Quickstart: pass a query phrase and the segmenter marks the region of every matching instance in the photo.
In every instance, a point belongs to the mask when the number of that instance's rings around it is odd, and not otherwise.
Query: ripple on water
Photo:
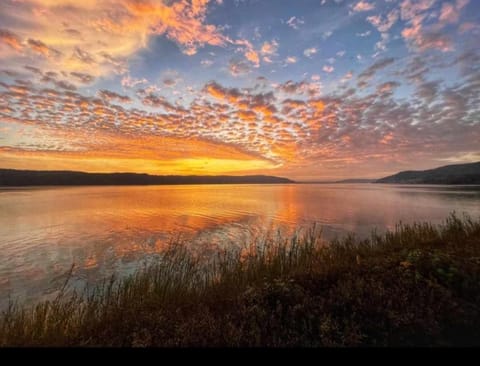
[[[126,275],[162,250],[169,241],[179,236],[200,252],[211,253],[217,248],[226,248],[251,242],[268,234],[275,234],[280,230],[285,236],[315,224],[323,229],[324,238],[339,236],[351,231],[366,237],[375,226],[381,231],[392,227],[400,220],[407,222],[424,219],[438,224],[453,210],[480,217],[480,186],[472,187],[369,185],[328,185],[302,184],[298,185],[186,186],[112,187],[89,187],[0,189],[0,308],[9,294],[31,300],[54,294],[58,281],[51,282],[52,278],[58,278],[75,263],[73,286],[95,283],[115,273]]]

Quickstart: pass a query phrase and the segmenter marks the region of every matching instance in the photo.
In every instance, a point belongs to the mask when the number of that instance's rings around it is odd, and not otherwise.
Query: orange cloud
[[[373,10],[375,7],[376,6],[372,3],[368,3],[367,1],[360,0],[353,8],[353,10],[356,12],[361,12]]]
[[[278,48],[278,42],[277,42],[274,40],[270,42],[264,42],[261,48],[261,53],[264,55],[271,55],[275,54]]]
[[[216,99],[225,100],[229,101],[231,103],[238,103],[241,96],[241,94],[238,89],[233,88],[229,89],[225,88],[214,82],[211,82],[205,86],[204,90]]]
[[[49,47],[44,43],[40,40],[28,39],[27,43],[33,51],[46,57],[56,56],[60,56],[61,54],[60,52],[54,49]]]
[[[416,156],[420,146],[431,156],[444,150],[453,157],[458,139],[462,138],[462,150],[473,151],[477,147],[480,132],[471,121],[467,106],[475,102],[476,78],[466,78],[466,84],[451,88],[433,83],[421,83],[414,92],[416,104],[395,100],[393,90],[401,84],[397,81],[376,82],[375,74],[395,63],[393,58],[379,59],[358,75],[357,80],[370,83],[371,93],[359,93],[353,88],[345,88],[337,94],[320,96],[310,94],[310,82],[288,82],[273,85],[263,77],[261,88],[231,88],[212,81],[198,91],[191,91],[191,100],[169,96],[169,90],[138,89],[136,97],[100,89],[95,96],[85,96],[63,84],[61,78],[72,74],[54,71],[46,72],[34,67],[23,68],[29,77],[8,78],[0,83],[0,129],[2,136],[0,154],[1,166],[34,169],[69,169],[99,171],[142,171],[160,174],[204,174],[252,172],[260,170],[272,174],[323,176],[344,166],[369,162],[390,161],[401,156]],[[92,75],[79,73],[75,76],[88,82]],[[474,60],[473,54],[465,54],[462,59]],[[142,102],[147,110],[134,108]],[[452,128],[461,126],[456,134],[451,134]],[[420,67],[407,67],[415,72]]]
[[[21,51],[23,47],[22,47],[20,38],[15,34],[5,29],[0,29],[0,42],[1,42],[7,45],[13,49],[17,51]]]
[[[324,101],[320,100],[311,100],[309,103],[309,104],[314,111],[314,113],[318,114],[323,112],[325,108],[325,104]]]
[[[255,67],[258,67],[260,62],[258,53],[254,50],[249,50],[245,53],[245,57],[255,65]]]
[[[233,42],[235,44],[243,47],[244,48],[239,50],[243,51],[243,52],[246,59],[254,64],[255,67],[259,67],[260,58],[258,53],[254,48],[252,44],[248,40],[242,39],[240,39]],[[231,39],[230,42],[232,42]]]
[[[293,64],[297,62],[297,58],[294,56],[288,56],[285,60],[286,63],[289,64]]]
[[[25,0],[15,4],[15,14],[5,14],[16,20],[9,30],[0,30],[0,41],[16,51],[21,51],[23,42],[34,52],[49,58],[50,68],[55,68],[70,72],[88,73],[97,76],[115,72],[124,73],[127,69],[120,67],[122,61],[148,45],[149,39],[155,36],[163,35],[177,43],[183,52],[189,55],[196,53],[197,49],[205,45],[222,46],[228,41],[215,26],[205,22],[209,0],[183,0],[168,2],[157,0],[121,0],[117,1],[91,0],[78,1],[68,0]],[[250,54],[250,59],[254,59],[254,55]]]
[[[117,171],[134,172],[145,172],[155,174],[179,174],[183,175],[194,174],[215,174],[228,172],[234,174],[238,171],[268,169],[275,167],[272,162],[243,151],[238,147],[192,137],[188,139],[188,144],[184,138],[163,136],[145,136],[137,135],[134,140],[128,136],[117,135],[107,131],[97,131],[93,138],[87,131],[78,131],[57,130],[45,126],[38,142],[46,138],[51,142],[58,141],[59,150],[56,143],[47,146],[25,147],[16,148],[0,146],[0,156],[3,168],[32,169],[71,169],[98,172],[113,172]],[[98,107],[93,112],[104,116],[107,109]],[[34,133],[24,141],[36,142]],[[63,141],[69,141],[68,145]]]

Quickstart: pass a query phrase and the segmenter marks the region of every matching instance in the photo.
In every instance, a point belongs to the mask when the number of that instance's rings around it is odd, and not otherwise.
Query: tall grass
[[[182,243],[173,243],[162,253],[157,261],[140,269],[133,275],[123,280],[109,279],[98,286],[80,293],[68,290],[67,282],[56,299],[28,307],[12,303],[0,316],[0,346],[315,346],[394,345],[480,345],[480,221],[452,214],[441,226],[434,226],[428,223],[400,224],[384,235],[373,233],[368,240],[357,240],[352,236],[326,243],[321,240],[321,232],[315,228],[289,238],[268,238],[236,250],[219,252],[207,262],[189,252]]]

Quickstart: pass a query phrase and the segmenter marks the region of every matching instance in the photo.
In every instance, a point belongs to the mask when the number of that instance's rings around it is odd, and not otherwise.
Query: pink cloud
[[[371,23],[372,25],[376,27],[379,32],[386,32],[396,23],[399,18],[399,11],[396,9],[394,9],[388,13],[385,19],[382,18],[381,15],[375,15],[367,17],[367,21]]]
[[[323,66],[322,70],[327,73],[331,73],[335,70],[333,66],[329,65],[324,65],[326,66]]]
[[[462,23],[459,27],[459,32],[462,34],[473,30],[480,29],[480,25],[470,22],[464,22],[466,23]]]
[[[361,0],[353,7],[353,11],[357,12],[361,12],[373,10],[375,7],[376,6],[372,3],[366,2],[368,1]]]
[[[459,14],[455,6],[449,3],[443,3],[440,14],[439,18],[440,22],[447,23],[454,23],[458,22],[459,16]]]
[[[443,3],[441,9],[439,18],[439,22],[444,25],[449,23],[453,24],[458,22],[460,17],[460,12],[469,2],[469,0],[456,0],[455,4],[447,3]]]

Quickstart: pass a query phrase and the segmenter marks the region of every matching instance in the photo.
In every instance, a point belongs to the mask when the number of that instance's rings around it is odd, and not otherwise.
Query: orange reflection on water
[[[367,236],[373,228],[388,229],[400,220],[407,222],[418,220],[441,221],[453,210],[480,215],[480,192],[455,190],[439,187],[409,187],[374,185],[287,184],[283,185],[219,185],[163,186],[33,188],[0,190],[0,295],[37,296],[52,286],[51,278],[60,278],[75,263],[75,275],[83,281],[94,282],[106,277],[117,271],[130,273],[138,266],[140,261],[162,251],[169,242],[176,238],[184,239],[197,252],[207,257],[220,248],[248,246],[269,233],[274,238],[279,227],[285,237],[299,228],[307,228],[315,223],[324,228],[324,234],[331,236],[351,231]]]
[[[270,226],[278,219],[293,223],[297,220],[298,210],[294,199],[295,191],[287,185],[281,187],[241,185],[235,187],[224,185],[210,186],[170,186],[126,187],[77,187],[18,190],[2,196],[3,214],[0,219],[4,223],[2,230],[4,241],[11,244],[2,248],[5,255],[12,251],[54,251],[58,246],[60,253],[45,259],[47,268],[60,261],[68,267],[73,262],[77,268],[90,269],[113,265],[119,261],[127,262],[132,261],[140,255],[155,253],[161,251],[166,243],[177,237],[187,239],[199,233],[204,246],[210,244],[215,248],[216,242],[226,238],[221,228],[232,226],[231,230],[240,230],[259,220]],[[23,267],[26,261],[19,256],[15,265]]]

